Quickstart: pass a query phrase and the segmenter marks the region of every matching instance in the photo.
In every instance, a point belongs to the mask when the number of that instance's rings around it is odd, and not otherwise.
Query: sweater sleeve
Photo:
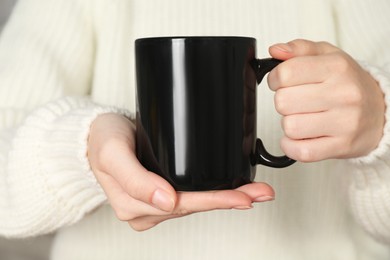
[[[106,196],[94,177],[89,165],[86,154],[89,129],[91,123],[99,114],[111,112],[127,114],[118,109],[96,105],[87,99],[71,98],[62,98],[39,108],[28,115],[23,123],[14,130],[1,131],[0,188],[0,234],[9,237],[27,237],[51,232],[61,227],[73,224],[78,221],[85,215],[106,201]]]
[[[365,61],[360,63],[378,82],[384,94],[386,106],[385,116],[386,120],[382,139],[377,148],[368,155],[364,157],[341,161],[346,170],[351,174],[351,182],[349,188],[349,195],[352,212],[356,219],[366,231],[378,240],[390,244],[390,108],[390,53],[387,48],[390,44],[390,31],[389,22],[390,2],[386,0],[381,0],[369,5],[363,0],[343,0],[335,2],[336,17],[338,22],[338,37],[340,46],[357,59]]]
[[[75,223],[95,208],[105,202],[106,198],[102,190],[96,181],[90,169],[86,154],[87,138],[90,124],[99,114],[109,112],[124,113],[115,108],[99,106],[87,98],[91,87],[95,46],[93,25],[89,5],[94,1],[84,0],[71,0],[67,1],[55,0],[25,0],[18,2],[13,14],[0,37],[0,235],[10,237],[27,237],[51,232],[61,227]]]

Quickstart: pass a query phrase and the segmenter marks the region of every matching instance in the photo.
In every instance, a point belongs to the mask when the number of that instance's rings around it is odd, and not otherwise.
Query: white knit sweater
[[[328,161],[309,164],[298,163],[283,170],[258,167],[257,180],[268,182],[275,188],[277,197],[274,202],[258,204],[250,211],[218,211],[198,214],[166,222],[146,232],[138,233],[116,219],[106,200],[105,195],[90,169],[86,155],[86,141],[90,124],[97,115],[110,111],[120,113],[119,109],[135,110],[133,42],[137,37],[171,35],[243,35],[258,38],[258,57],[266,57],[268,45],[298,38],[329,41],[343,48],[362,63],[379,82],[385,94],[386,104],[390,106],[390,75],[390,59],[389,0],[379,0],[369,4],[363,0],[185,0],[25,0],[19,2],[11,19],[0,38],[0,235],[11,237],[28,237],[58,231],[52,254],[53,259],[244,259],[319,260],[390,259],[390,125],[386,124],[383,138],[378,148],[366,157],[349,160]],[[258,133],[272,152],[279,153],[278,141],[281,136],[279,118],[273,107],[273,94],[263,84],[258,90]],[[386,116],[388,123],[390,118],[388,110]]]

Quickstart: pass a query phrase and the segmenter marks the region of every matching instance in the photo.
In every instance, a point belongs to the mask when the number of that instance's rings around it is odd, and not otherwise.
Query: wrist
[[[390,74],[384,71],[377,67],[368,64],[364,62],[359,62],[360,65],[375,79],[383,94],[384,104],[384,119],[381,137],[376,147],[367,155],[347,160],[351,163],[361,165],[374,163],[378,160],[380,160],[388,156],[386,155],[390,153],[390,111],[388,108],[390,105]]]

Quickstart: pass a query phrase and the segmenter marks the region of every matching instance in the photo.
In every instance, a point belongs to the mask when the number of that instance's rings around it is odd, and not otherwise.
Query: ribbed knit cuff
[[[93,103],[86,99],[65,98],[49,104],[41,108],[28,117],[25,123],[17,132],[9,158],[9,179],[10,195],[13,201],[19,208],[13,212],[19,218],[18,227],[13,226],[15,233],[19,227],[20,232],[29,232],[23,236],[47,233],[63,226],[69,225],[78,221],[85,215],[106,201],[106,196],[92,173],[87,157],[87,142],[90,126],[94,119],[100,114],[113,112],[130,116],[128,112],[112,107],[104,107]]]

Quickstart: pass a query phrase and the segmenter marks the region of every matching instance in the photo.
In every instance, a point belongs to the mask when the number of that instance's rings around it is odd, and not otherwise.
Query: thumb
[[[97,177],[100,183],[107,193],[107,188],[111,187],[112,179],[121,186],[122,190],[134,199],[145,203],[159,209],[170,213],[175,207],[177,199],[175,190],[167,181],[160,176],[144,168],[138,160],[133,151],[126,146],[118,145],[120,146],[105,148],[109,151],[116,151],[115,155],[111,152],[106,156],[100,156],[103,158],[111,157],[108,159],[104,160],[104,165],[98,172]],[[111,178],[106,178],[108,174]]]
[[[307,40],[300,39],[296,39],[287,43],[280,43],[272,45],[269,49],[269,52],[272,57],[277,59],[284,60],[299,56],[314,56],[329,53],[338,50],[338,48],[327,42],[315,42]]]
[[[136,199],[152,205],[157,208],[164,211],[171,212],[175,207],[177,198],[176,193],[173,187],[164,179],[160,176],[156,174],[145,169],[135,157],[134,155],[132,159],[129,155],[129,162],[132,161],[123,171],[117,173],[118,178],[126,191],[130,196]],[[130,172],[129,169],[133,169]]]
[[[139,161],[135,152],[135,128],[134,124],[124,117],[116,114],[108,113],[96,118],[91,127],[88,140],[88,158],[92,169],[96,177],[106,193],[113,194],[113,190],[119,190],[134,199],[155,207],[164,211],[170,212],[174,209],[177,199],[175,190],[167,181],[158,175],[147,170]]]

